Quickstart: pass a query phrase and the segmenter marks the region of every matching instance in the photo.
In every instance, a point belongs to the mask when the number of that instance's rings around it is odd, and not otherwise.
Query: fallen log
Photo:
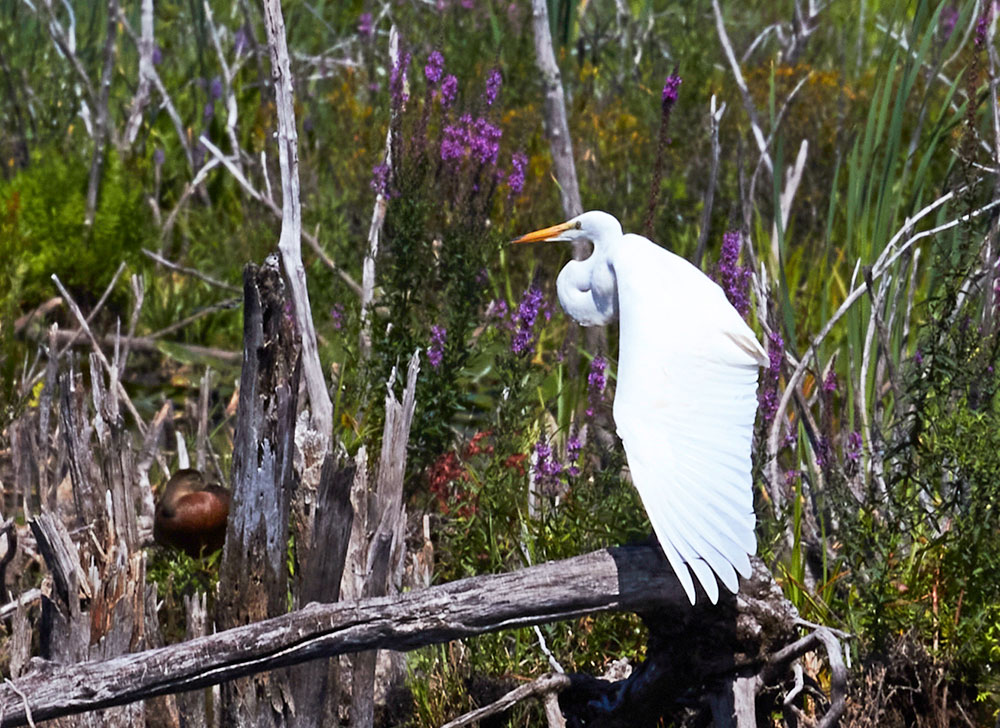
[[[702,594],[696,607],[691,607],[679,583],[656,546],[632,546],[598,551],[561,561],[545,563],[510,573],[478,576],[395,596],[329,604],[312,603],[298,611],[163,648],[125,655],[108,660],[56,666],[35,658],[24,676],[0,686],[0,728],[58,717],[212,685],[240,677],[319,658],[374,649],[406,650],[489,632],[573,618],[602,611],[630,611],[655,615],[656,622],[686,624],[696,632],[721,621],[732,626],[736,639],[755,648],[741,650],[752,661],[786,643],[794,632],[795,611],[781,594],[763,563],[756,559],[753,578],[743,583],[740,594],[712,606]]]

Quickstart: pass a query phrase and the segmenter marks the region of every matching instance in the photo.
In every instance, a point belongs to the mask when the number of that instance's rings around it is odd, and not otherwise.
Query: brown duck
[[[155,511],[154,526],[154,538],[158,543],[175,547],[194,557],[216,551],[223,546],[230,503],[230,491],[217,485],[207,485],[199,471],[194,469],[184,469],[176,472],[166,484]]]

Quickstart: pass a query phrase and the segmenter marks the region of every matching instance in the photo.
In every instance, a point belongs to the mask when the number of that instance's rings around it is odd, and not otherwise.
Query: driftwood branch
[[[277,136],[282,187],[282,224],[279,242],[279,248],[294,303],[294,314],[301,338],[302,354],[302,373],[308,393],[313,428],[329,441],[332,433],[333,408],[319,355],[301,251],[302,228],[299,188],[298,152],[291,70],[280,0],[266,0],[264,12],[273,77],[278,126]]]
[[[313,603],[300,610],[179,644],[101,661],[37,669],[0,689],[0,703],[5,709],[0,728],[26,724],[28,709],[38,721],[216,684],[244,676],[319,658],[380,648],[406,650],[489,632],[567,619],[604,611],[655,612],[661,619],[688,623],[714,613],[759,624],[769,619],[788,622],[791,614],[763,605],[759,596],[773,584],[761,566],[736,604],[712,606],[704,598],[692,609],[681,587],[656,547],[612,548],[504,574],[479,576],[396,596],[330,604]],[[763,608],[770,617],[757,615]]]

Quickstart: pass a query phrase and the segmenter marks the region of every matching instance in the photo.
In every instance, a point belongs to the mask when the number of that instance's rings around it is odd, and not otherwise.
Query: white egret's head
[[[600,211],[588,211],[565,222],[554,226],[534,231],[512,241],[514,243],[524,243],[546,241],[589,241],[597,245],[615,240],[622,236],[622,228],[620,223],[613,215]]]

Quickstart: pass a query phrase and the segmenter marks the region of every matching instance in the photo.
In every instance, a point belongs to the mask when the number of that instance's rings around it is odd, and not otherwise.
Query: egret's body
[[[563,224],[527,235],[514,242],[590,239],[595,248],[589,259],[567,263],[556,281],[560,302],[569,315],[584,326],[607,324],[617,316],[620,321],[619,353],[614,418],[626,451],[632,478],[665,554],[693,604],[696,595],[689,566],[714,604],[719,596],[715,574],[734,593],[738,587],[737,573],[750,577],[749,555],[756,551],[751,474],[751,439],[757,404],[756,395],[758,368],[767,363],[766,353],[719,286],[691,264],[639,235],[623,234],[618,220],[603,212],[587,212]]]

